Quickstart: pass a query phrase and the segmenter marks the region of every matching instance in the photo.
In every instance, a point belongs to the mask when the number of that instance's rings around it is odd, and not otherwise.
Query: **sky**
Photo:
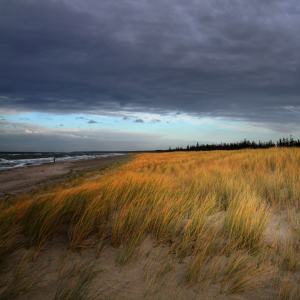
[[[0,151],[119,151],[164,149],[204,143],[236,142],[245,139],[257,141],[275,141],[282,137],[300,138],[300,4],[298,0],[189,0],[29,0],[0,0]]]

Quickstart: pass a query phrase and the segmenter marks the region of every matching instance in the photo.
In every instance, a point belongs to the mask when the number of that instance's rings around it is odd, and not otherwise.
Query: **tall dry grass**
[[[183,152],[136,155],[133,161],[101,177],[91,181],[76,181],[76,185],[56,187],[55,192],[35,199],[25,196],[11,208],[4,207],[0,213],[0,224],[10,224],[0,230],[0,260],[19,247],[17,236],[21,233],[28,247],[36,246],[36,254],[66,226],[68,226],[69,249],[73,251],[82,251],[89,247],[98,247],[104,237],[109,237],[111,245],[119,250],[116,260],[119,265],[124,265],[133,259],[144,239],[150,234],[156,244],[170,247],[169,253],[179,264],[186,257],[192,257],[185,273],[183,281],[191,285],[209,277],[221,279],[223,283],[220,292],[237,292],[257,286],[257,277],[266,272],[269,261],[265,260],[256,268],[256,256],[260,251],[264,251],[264,237],[269,217],[272,211],[278,211],[283,208],[299,208],[300,178],[299,174],[300,160],[300,149],[273,149],[264,150],[221,151],[205,152]],[[224,256],[233,257],[224,273],[218,273],[214,266],[215,258]],[[293,261],[288,268],[289,271],[298,270],[299,264]],[[298,242],[290,246],[295,254],[300,248]],[[242,250],[247,253],[234,256]],[[294,233],[299,234],[295,228]]]

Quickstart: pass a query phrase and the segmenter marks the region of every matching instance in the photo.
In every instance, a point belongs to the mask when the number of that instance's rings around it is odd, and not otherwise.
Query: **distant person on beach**
[[[55,164],[56,159],[55,161],[55,156],[53,159],[53,160]]]

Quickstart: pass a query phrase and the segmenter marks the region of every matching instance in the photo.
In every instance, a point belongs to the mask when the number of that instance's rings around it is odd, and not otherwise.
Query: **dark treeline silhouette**
[[[291,138],[283,138],[276,142],[276,144],[271,140],[268,142],[262,142],[260,141],[257,143],[253,141],[251,142],[245,139],[242,141],[234,143],[209,144],[201,144],[201,146],[198,142],[196,145],[189,146],[188,144],[186,148],[178,147],[177,147],[173,149],[172,150],[170,146],[168,151],[172,152],[173,151],[201,151],[224,150],[229,150],[252,149],[265,149],[273,147],[300,147],[300,140],[294,140],[292,136],[289,137]]]

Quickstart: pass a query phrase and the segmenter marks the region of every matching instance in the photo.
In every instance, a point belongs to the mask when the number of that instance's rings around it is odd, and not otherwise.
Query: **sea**
[[[127,153],[107,152],[0,152],[0,171],[8,170],[10,169],[31,166],[35,166],[50,163],[54,161],[54,157],[56,162],[71,161],[94,158],[105,157],[115,155],[122,155]]]

